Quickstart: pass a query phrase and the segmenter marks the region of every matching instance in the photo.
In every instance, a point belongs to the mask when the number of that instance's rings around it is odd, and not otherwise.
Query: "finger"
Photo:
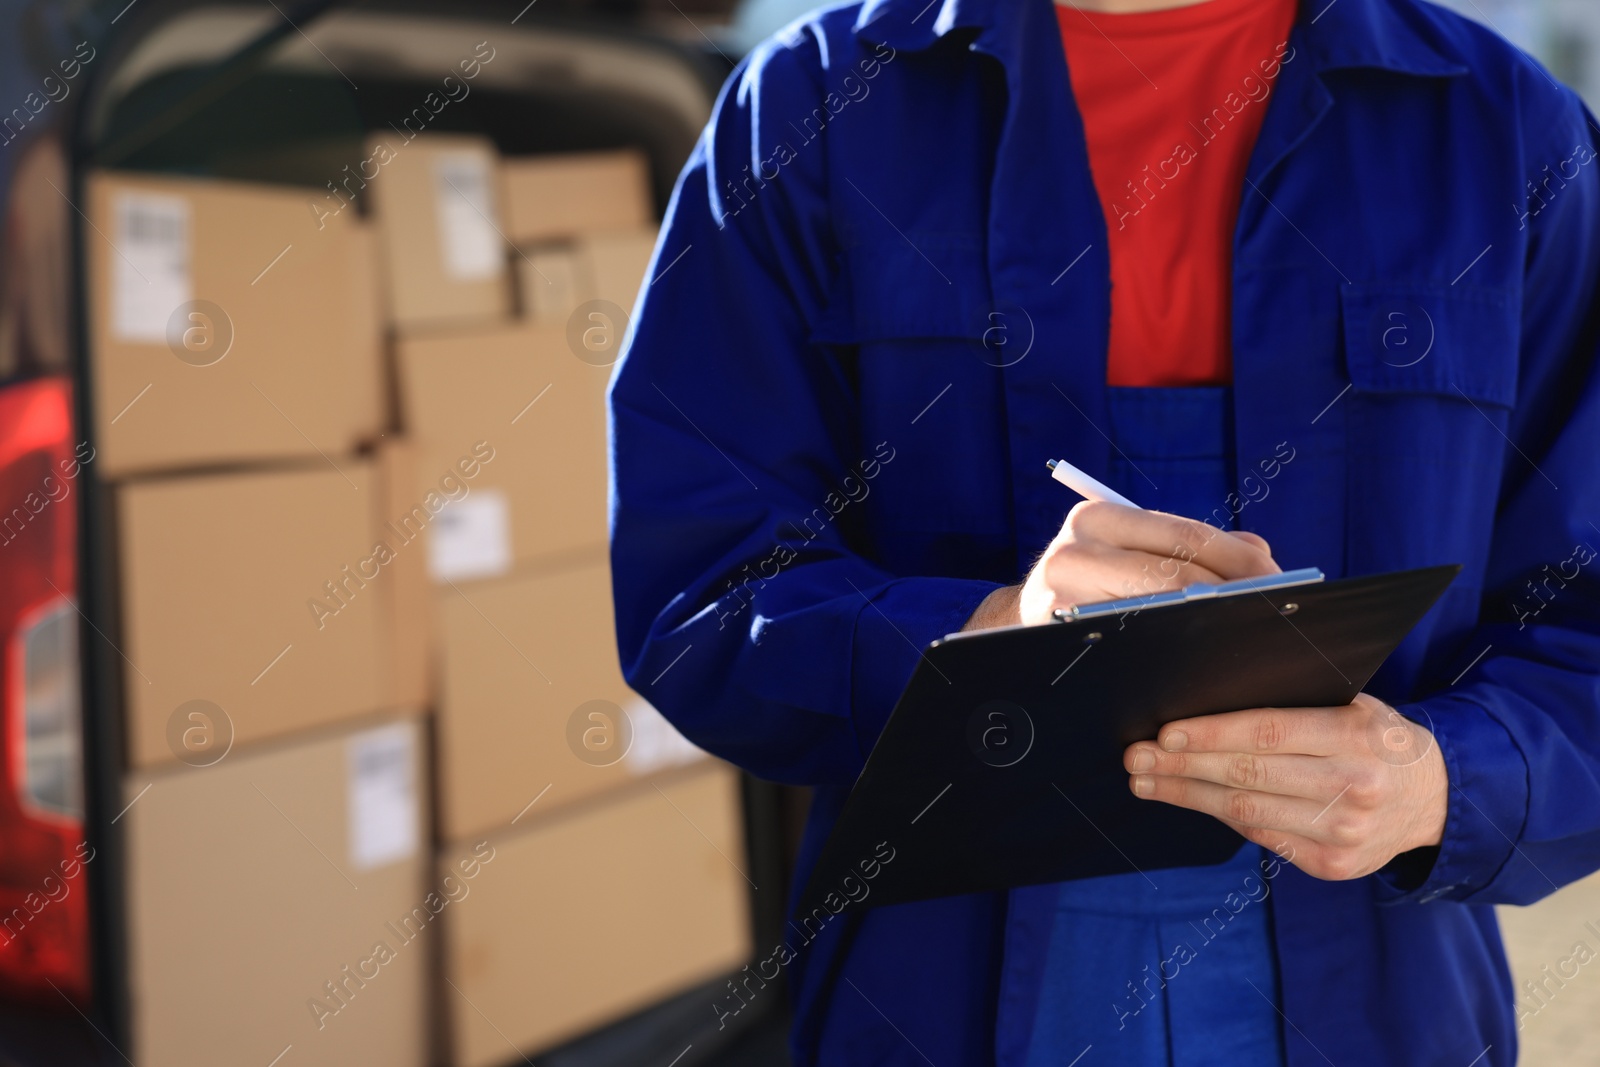
[[[1068,524],[1076,536],[1097,540],[1124,549],[1138,551],[1199,565],[1228,580],[1280,573],[1280,569],[1265,549],[1207,524],[1167,513],[1142,510],[1104,502],[1086,502],[1076,506],[1068,516]]]
[[[1255,533],[1247,531],[1230,531],[1231,535],[1257,547],[1271,556],[1271,548],[1266,539]]]
[[[1156,743],[1167,752],[1214,752],[1327,756],[1344,751],[1350,740],[1351,720],[1342,708],[1257,708],[1176,721],[1161,727]]]
[[[1215,572],[1195,563],[1180,565],[1177,561],[1143,552],[1130,551],[1099,542],[1079,542],[1053,556],[1047,565],[1045,577],[1063,605],[1090,602],[1084,598],[1084,589],[1096,590],[1097,599],[1116,599],[1141,596],[1179,589],[1194,582],[1217,582],[1223,580]]]
[[[1124,767],[1132,774],[1185,777],[1231,787],[1327,802],[1340,793],[1348,782],[1348,775],[1340,775],[1335,761],[1325,757],[1298,755],[1259,755],[1246,753],[1166,752],[1153,743],[1141,742],[1128,747],[1124,755]]]
[[[1310,839],[1314,837],[1313,823],[1326,805],[1308,799],[1232,788],[1190,778],[1133,774],[1130,778],[1130,790],[1140,799],[1157,801],[1200,812],[1239,826],[1293,833]]]

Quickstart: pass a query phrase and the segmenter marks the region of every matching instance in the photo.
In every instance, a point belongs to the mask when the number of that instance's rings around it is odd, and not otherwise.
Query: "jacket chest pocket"
[[[1517,394],[1521,309],[1511,292],[1441,285],[1370,284],[1346,286],[1341,292],[1345,355],[1350,387],[1346,410],[1350,573],[1447,562],[1465,563],[1464,589],[1486,557],[1498,491],[1508,453],[1515,454],[1506,434]]]
[[[1439,397],[1508,409],[1515,404],[1520,326],[1518,312],[1509,292],[1426,285],[1371,284],[1344,286],[1341,295],[1347,367],[1353,389],[1358,395]]]

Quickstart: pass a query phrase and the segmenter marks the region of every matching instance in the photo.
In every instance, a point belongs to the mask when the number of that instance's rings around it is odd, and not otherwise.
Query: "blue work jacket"
[[[817,787],[800,863],[805,874],[925,645],[960,626],[991,589],[1019,580],[1076,498],[1046,477],[1044,459],[1062,455],[1094,474],[1107,466],[1108,237],[1050,0],[871,0],[816,13],[755,50],[732,76],[678,183],[612,388],[612,560],[620,653],[629,682],[695,742],[765,778]],[[1600,867],[1600,385],[1595,376],[1600,243],[1600,167],[1589,113],[1537,64],[1482,27],[1416,0],[1315,0],[1301,10],[1279,70],[1241,71],[1239,99],[1172,102],[1223,123],[1269,73],[1274,87],[1242,191],[1233,253],[1232,332],[1238,493],[1218,506],[1269,540],[1284,569],[1316,565],[1333,577],[1458,562],[1461,576],[1367,687],[1435,735],[1452,782],[1442,846],[1355,881],[1320,881],[1289,867],[1272,881],[1287,1056],[1294,1067],[1511,1065],[1518,1008],[1491,906],[1529,903]],[[843,953],[843,923],[757,951],[760,974],[786,973],[797,991],[795,1053],[799,1064],[1015,1065],[1031,1032],[1054,891],[1048,886],[869,910]],[[1157,146],[1131,200],[1155,216],[1174,153]],[[1117,1062],[1110,1048],[1091,1051],[1083,1065]]]

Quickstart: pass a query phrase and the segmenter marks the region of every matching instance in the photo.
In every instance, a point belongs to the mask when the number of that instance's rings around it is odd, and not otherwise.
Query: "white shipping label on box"
[[[497,224],[492,172],[488,159],[478,154],[454,153],[440,156],[435,163],[437,213],[442,257],[447,274],[453,279],[464,281],[492,279],[502,271],[502,243]]]
[[[369,869],[412,857],[418,848],[419,807],[416,784],[415,727],[401,722],[352,736],[347,747],[350,861],[356,869]]]
[[[111,258],[112,332],[119,341],[164,343],[168,322],[174,310],[193,299],[190,260],[190,208],[186,200],[177,196],[123,191],[115,197],[113,251]]]
[[[430,575],[437,581],[491,577],[506,573],[511,567],[512,559],[509,503],[501,490],[485,488],[459,500],[449,502],[435,517],[429,532],[428,555]]]
[[[640,699],[629,704],[626,710],[632,732],[631,744],[624,757],[624,762],[632,773],[642,776],[693,762],[703,757],[704,753],[680,733],[651,705]]]

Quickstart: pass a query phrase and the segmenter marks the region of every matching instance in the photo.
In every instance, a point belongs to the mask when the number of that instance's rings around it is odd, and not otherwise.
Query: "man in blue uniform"
[[[1600,867],[1599,380],[1600,215],[1594,124],[1574,95],[1492,33],[1416,0],[1336,0],[1298,9],[1242,176],[1228,256],[1228,383],[1139,392],[1114,383],[1118,311],[1120,212],[1096,194],[1095,135],[1047,0],[870,0],[823,11],[756,50],[731,79],[680,180],[613,392],[613,576],[622,660],[631,683],[696,743],[763,776],[817,787],[800,864],[805,874],[925,644],[959,628],[1043,619],[1051,607],[1165,582],[1318,565],[1332,577],[1455,562],[1462,576],[1350,708],[1240,711],[1176,724],[1126,754],[1135,794],[1216,814],[1248,840],[1233,863],[1186,872],[1168,899],[1110,879],[872,909],[846,940],[837,926],[773,955],[797,990],[795,1054],[799,1064],[1281,1063],[1507,1065],[1515,1059],[1514,997],[1491,905],[1531,902]],[[1150,507],[1213,522],[1217,529],[1105,504],[1074,509],[1041,469],[1059,454]],[[1195,932],[1176,965],[1180,929],[1224,900],[1244,901],[1214,938]]]

